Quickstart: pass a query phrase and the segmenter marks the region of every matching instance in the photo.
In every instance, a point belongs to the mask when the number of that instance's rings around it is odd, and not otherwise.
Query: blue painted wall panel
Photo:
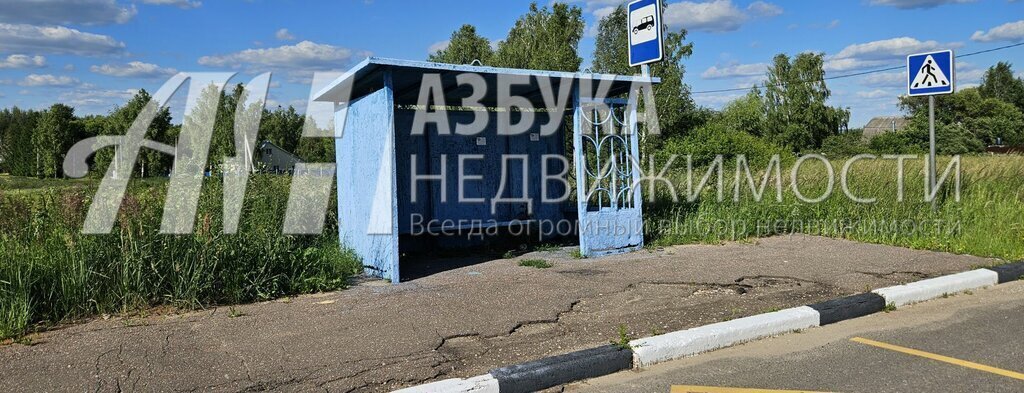
[[[343,135],[336,139],[339,233],[341,243],[354,250],[357,255],[362,258],[367,274],[399,282],[398,266],[397,197],[395,190],[395,167],[392,96],[386,84],[384,88],[351,103],[347,110],[347,116],[336,114],[336,121],[344,119]]]
[[[490,220],[504,222],[515,219],[530,219],[556,221],[563,219],[563,202],[542,203],[541,193],[542,159],[545,154],[565,155],[565,133],[563,129],[551,135],[531,138],[531,133],[539,133],[539,126],[548,122],[547,113],[536,113],[535,123],[538,129],[520,135],[499,135],[497,113],[489,112],[489,127],[476,135],[440,135],[434,124],[428,123],[422,133],[414,133],[412,129],[415,112],[411,110],[397,110],[395,114],[398,205],[398,224],[400,233],[407,234],[413,229],[413,215],[419,215],[424,222],[451,220]],[[510,154],[527,155],[527,173],[523,173],[521,160],[510,160],[502,197],[510,198],[523,196],[522,177],[527,176],[527,197],[533,200],[531,213],[527,212],[527,203],[499,203],[495,206],[491,203],[502,186],[502,157]],[[422,175],[442,173],[441,156],[446,155],[446,202],[441,200],[442,184],[436,180],[419,180],[416,186],[417,194],[413,203],[411,163],[415,154],[417,174]],[[467,176],[480,175],[484,178],[464,181],[464,195],[468,198],[481,198],[482,202],[459,201],[459,155],[483,155],[482,159],[465,160],[464,172]],[[449,123],[453,130],[456,124],[469,124],[474,120],[475,112],[449,111]],[[561,182],[550,181],[547,190],[549,197],[554,198],[563,195],[565,188]],[[549,162],[549,172],[558,173],[563,169],[557,159]],[[475,245],[463,235],[462,240],[465,246]],[[446,245],[456,247],[460,245],[445,241]],[[485,138],[482,145],[478,143],[478,138]],[[518,116],[513,116],[513,122],[518,122]]]

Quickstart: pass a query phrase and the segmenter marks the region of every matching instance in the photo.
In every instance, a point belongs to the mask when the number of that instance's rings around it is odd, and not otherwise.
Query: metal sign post
[[[933,208],[936,207],[934,196],[935,196],[936,180],[937,163],[936,162],[936,144],[935,121],[934,111],[935,103],[935,98],[933,94],[927,98],[929,98],[929,140],[928,175],[928,188],[932,201]]]
[[[941,51],[911,55],[907,57],[908,96],[929,96],[929,156],[927,162],[928,197],[932,198],[933,209],[937,207],[935,201],[937,182],[936,141],[934,107],[935,109],[935,95],[950,94],[954,92],[955,78],[955,56],[951,50]]]

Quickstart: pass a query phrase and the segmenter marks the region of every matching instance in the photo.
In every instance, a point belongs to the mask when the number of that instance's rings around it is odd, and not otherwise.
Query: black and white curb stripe
[[[808,328],[826,325],[883,311],[888,307],[899,307],[961,292],[1024,279],[1024,262],[969,271],[876,290],[869,292],[799,307],[742,318],[630,341],[630,350],[609,345],[546,358],[539,360],[491,370],[488,374],[465,379],[450,379],[399,390],[394,393],[515,393],[536,391],[572,382],[694,355],[746,342]]]

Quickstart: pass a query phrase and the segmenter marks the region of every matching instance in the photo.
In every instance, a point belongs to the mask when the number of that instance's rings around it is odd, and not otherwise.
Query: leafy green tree
[[[186,146],[201,145],[200,141],[204,136],[201,132],[205,125],[214,124],[214,134],[211,139],[209,154],[213,154],[213,140],[215,140],[218,126],[217,121],[221,122],[220,127],[224,127],[223,111],[219,110],[223,103],[224,92],[217,86],[211,83],[202,90],[196,103],[185,115],[181,126],[177,131],[176,145],[182,157],[186,157],[187,152],[180,151]],[[190,173],[195,170],[208,169],[212,167],[209,156],[204,168],[199,168],[203,163],[196,160],[177,161],[184,164],[186,168],[174,167],[175,171],[181,170],[185,173]],[[182,133],[183,130],[199,130],[199,133]],[[191,141],[185,138],[194,138]]]
[[[666,31],[664,35],[665,47],[664,61],[651,65],[651,74],[662,79],[661,83],[654,88],[656,106],[663,134],[667,137],[683,134],[703,124],[703,117],[691,98],[689,86],[684,83],[685,68],[683,61],[693,54],[693,42],[686,42],[687,31],[683,29],[676,31],[668,31],[666,26],[662,26]],[[639,72],[638,68],[629,66],[627,49],[628,45],[627,14],[625,7],[621,5],[599,21],[595,50],[593,55],[592,72],[631,75]]]
[[[769,69],[763,95],[766,114],[766,126],[763,135],[781,145],[796,151],[819,147],[825,138],[836,133],[849,122],[849,111],[843,109],[831,107],[826,104],[831,94],[824,80],[824,65],[823,54],[804,52],[792,58],[784,54],[777,55]]]
[[[274,110],[268,110],[264,112],[260,127],[259,135],[261,140],[267,140],[279,146],[283,149],[290,152],[296,152],[299,146],[304,123],[304,116],[298,113],[291,105],[286,108],[279,107]]]
[[[72,138],[76,135],[74,109],[64,104],[54,104],[44,113],[37,123],[32,138],[32,143],[35,147],[36,159],[36,174],[40,177],[58,177],[62,175],[62,168],[65,155],[73,143]]]
[[[303,138],[300,142],[295,154],[301,158],[304,162],[335,162],[335,157],[334,140],[329,138]]]
[[[216,118],[214,123],[213,130],[208,157],[208,168],[217,171],[222,170],[222,166],[225,156],[235,156],[234,136],[235,130],[235,119],[238,103],[246,101],[244,86],[240,83],[234,86],[230,93],[221,92],[217,107]]]
[[[599,20],[591,69],[595,72],[625,75],[631,75],[638,71],[634,68],[629,66],[628,51],[627,13],[623,5],[619,5],[609,14]]]
[[[478,35],[475,26],[468,24],[464,24],[456,31],[452,33],[448,46],[446,48],[430,54],[428,57],[428,61],[455,64],[469,64],[476,60],[480,60],[484,65],[489,65],[494,55],[494,52],[490,45],[490,41],[486,38]]]
[[[901,131],[880,134],[871,139],[869,145],[872,151],[882,154],[926,154],[929,150],[929,132],[926,124],[916,123]],[[984,151],[985,145],[961,124],[955,124],[938,123],[936,127],[936,146],[938,154],[945,155],[975,153]]]
[[[505,40],[500,42],[494,56],[494,65],[501,67],[575,72],[579,70],[582,60],[577,52],[579,42],[582,38],[585,24],[582,15],[582,10],[576,6],[569,6],[563,3],[555,3],[550,7],[538,7],[536,3],[531,3],[529,12],[519,18]]]
[[[36,176],[36,154],[33,142],[33,136],[37,121],[41,116],[40,112],[32,110],[23,110],[17,107],[0,111],[0,172],[6,172],[15,176]]]
[[[763,102],[758,89],[752,89],[748,94],[731,102],[724,107],[719,115],[719,121],[723,122],[728,129],[742,131],[757,136],[762,136],[767,120]]]
[[[1015,76],[1013,72],[1011,64],[1004,62],[1000,62],[989,68],[984,75],[979,90],[980,95],[985,98],[994,98],[1013,105],[1024,113],[1024,80]]]
[[[115,108],[105,119],[95,119],[85,122],[90,129],[98,135],[125,135],[131,126],[152,97],[143,88],[123,105]],[[139,156],[139,161],[135,166],[137,175],[146,176],[161,176],[169,173],[173,162],[173,157],[147,148],[141,148]],[[172,119],[168,107],[160,110],[147,129],[145,138],[151,140],[171,145],[175,143],[170,132]],[[116,147],[107,147],[97,152],[94,158],[94,169],[90,172],[95,176],[103,176],[113,159]],[[103,121],[102,127],[94,123]]]
[[[997,98],[984,98],[980,88],[968,88],[949,95],[937,96],[935,113],[937,125],[956,125],[977,139],[980,145],[1001,143],[1013,145],[1024,144],[1024,114],[1013,105]],[[901,108],[912,117],[908,127],[925,131],[924,137],[927,142],[928,110],[928,101],[926,97],[903,97],[900,102]]]

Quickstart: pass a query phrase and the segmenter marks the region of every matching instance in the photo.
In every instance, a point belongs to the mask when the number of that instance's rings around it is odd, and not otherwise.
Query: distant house
[[[875,136],[885,133],[903,130],[907,126],[909,119],[905,117],[897,116],[886,116],[884,117],[877,117],[870,120],[863,128],[863,137],[865,140],[869,140]]]
[[[261,171],[271,173],[286,173],[290,174],[294,172],[295,165],[302,161],[299,157],[269,141],[264,141],[259,144],[259,151],[258,166]]]

